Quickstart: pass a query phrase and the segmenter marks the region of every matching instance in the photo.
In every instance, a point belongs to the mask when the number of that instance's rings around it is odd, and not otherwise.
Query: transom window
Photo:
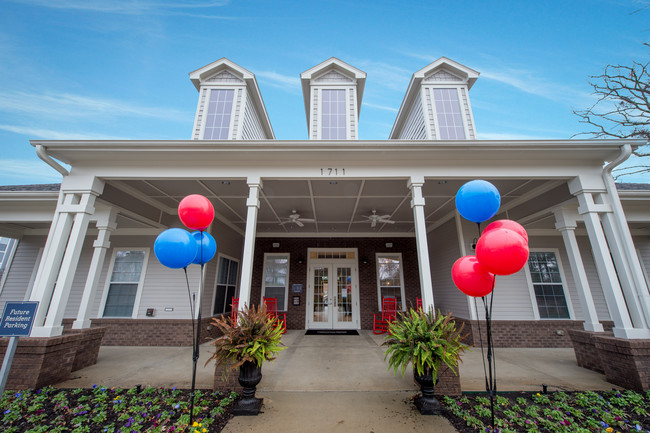
[[[117,250],[114,257],[114,261],[109,283],[108,291],[103,314],[104,317],[132,317],[136,298],[141,283],[146,254],[145,250]]]
[[[404,307],[403,303],[404,295],[403,272],[402,267],[402,257],[400,253],[395,254],[377,254],[377,273],[378,285],[379,307],[381,312],[383,297],[391,297],[396,298],[398,309],[403,311]]]
[[[233,103],[234,89],[211,89],[208,103],[207,114],[205,121],[204,139],[213,139],[217,140],[224,139],[228,139],[229,129]]]
[[[345,102],[345,97],[346,91],[343,89],[322,89],[322,111],[321,120],[322,124],[321,133],[321,138],[327,140],[346,139],[346,125]]]
[[[213,310],[213,314],[230,313],[232,309],[232,299],[235,295],[236,291],[237,279],[239,267],[239,263],[235,260],[220,256],[219,259],[217,281],[214,305]]]
[[[557,258],[555,252],[530,252],[528,264],[530,275],[534,290],[539,315],[541,319],[569,319],[570,317]]]
[[[289,254],[265,254],[264,269],[264,286],[262,292],[262,297],[273,298],[277,298],[277,307],[279,311],[286,311],[287,307],[286,303],[287,299],[289,276]]]
[[[434,88],[433,90],[438,124],[438,134],[440,139],[448,139],[453,140],[466,139],[462,114],[458,96],[458,92],[456,88]]]

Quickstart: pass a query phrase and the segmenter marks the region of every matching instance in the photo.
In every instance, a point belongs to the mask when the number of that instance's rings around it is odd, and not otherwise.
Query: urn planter
[[[443,409],[440,403],[436,397],[434,397],[434,388],[438,381],[438,378],[434,381],[431,369],[427,369],[422,376],[414,372],[414,379],[420,386],[422,396],[416,398],[414,403],[422,415],[440,415],[443,413]]]
[[[239,383],[243,388],[242,394],[242,398],[234,409],[233,414],[237,416],[254,416],[259,414],[263,402],[263,398],[255,398],[256,387],[262,379],[261,366],[259,366],[255,363],[247,361],[242,365],[240,366],[238,379]]]

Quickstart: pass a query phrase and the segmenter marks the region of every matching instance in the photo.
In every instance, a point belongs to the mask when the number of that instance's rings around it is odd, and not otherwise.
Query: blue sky
[[[307,139],[306,122],[298,74],[333,56],[368,73],[359,124],[360,139],[387,139],[412,73],[443,55],[482,73],[470,94],[479,139],[565,139],[587,129],[571,111],[586,108],[595,100],[586,79],[601,72],[607,64],[631,64],[632,59],[647,61],[648,51],[641,43],[650,40],[650,0],[534,1],[402,1],[396,0],[322,1],[247,0],[243,1],[85,0],[0,0],[0,185],[59,182],[61,176],[37,158],[29,139],[189,139],[198,95],[187,74],[224,56],[256,74],[277,139]],[[623,178],[629,182],[650,182],[649,175]]]

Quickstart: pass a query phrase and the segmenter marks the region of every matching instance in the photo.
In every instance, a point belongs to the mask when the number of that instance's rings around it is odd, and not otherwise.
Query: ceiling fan
[[[314,222],[315,220],[316,219],[302,218],[301,218],[300,214],[294,209],[288,218],[282,218],[287,220],[280,223],[280,225],[283,225],[289,223],[293,223],[299,226],[299,227],[303,227],[304,226],[303,222]]]
[[[391,220],[390,219],[390,215],[386,214],[387,215],[377,215],[375,209],[372,210],[372,215],[364,215],[363,217],[367,218],[371,223],[371,227],[376,227],[377,223],[384,223],[393,224],[396,222]]]

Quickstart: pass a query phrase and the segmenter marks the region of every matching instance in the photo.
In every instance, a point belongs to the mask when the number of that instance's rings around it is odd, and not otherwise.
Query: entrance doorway
[[[360,329],[359,315],[358,284],[356,251],[345,251],[330,252],[318,251],[310,252],[307,294],[307,329]]]

